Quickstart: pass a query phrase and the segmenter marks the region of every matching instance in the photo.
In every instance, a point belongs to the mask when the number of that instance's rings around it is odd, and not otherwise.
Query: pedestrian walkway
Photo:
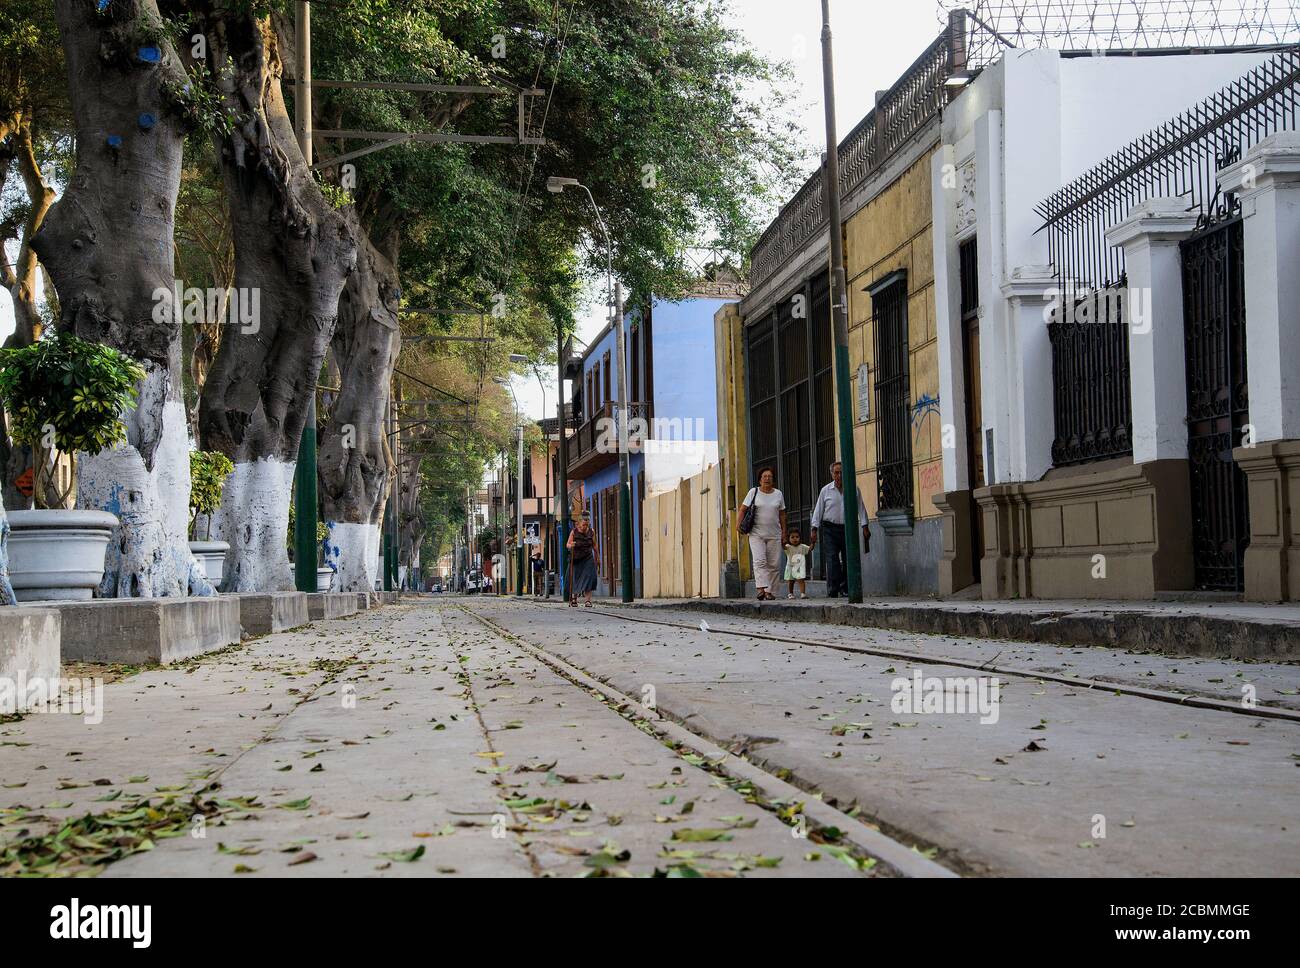
[[[267,636],[175,668],[130,671],[104,687],[104,720],[95,726],[71,715],[33,715],[0,726],[0,874],[93,872],[121,853],[103,876],[520,876],[662,875],[674,876],[857,876],[870,870],[831,858],[838,850],[795,837],[778,816],[684,750],[677,753],[593,696],[486,628],[454,602],[423,600]]]

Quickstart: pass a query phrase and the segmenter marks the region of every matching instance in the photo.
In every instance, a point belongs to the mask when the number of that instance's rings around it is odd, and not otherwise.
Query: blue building
[[[655,301],[627,314],[626,328],[633,553],[636,594],[640,594],[641,546],[641,504],[646,498],[717,461],[717,416],[713,314],[725,303],[736,300],[736,283],[710,283],[708,294],[695,295],[678,302]],[[599,594],[615,595],[621,593],[618,512],[619,457],[617,443],[618,367],[615,332],[607,325],[591,342],[581,357],[569,359],[565,377],[573,382],[573,399],[579,425],[568,441],[567,466],[572,508],[580,497],[597,533]]]

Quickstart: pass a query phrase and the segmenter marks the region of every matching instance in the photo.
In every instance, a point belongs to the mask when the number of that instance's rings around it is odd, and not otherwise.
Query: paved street
[[[474,597],[418,601],[257,639],[177,668],[131,671],[106,685],[104,722],[92,726],[71,715],[35,715],[0,726],[0,868],[50,863],[63,872],[94,870],[94,857],[147,823],[152,846],[108,865],[104,876],[465,875],[881,876],[901,872],[872,853],[876,828],[917,864],[910,874],[939,873],[928,857],[963,875],[1294,875],[1300,872],[1299,667],[915,636],[902,633],[709,616],[674,610],[570,609],[561,605]],[[891,710],[891,683],[900,676],[970,676],[980,664],[1000,671],[997,723],[981,724],[978,713],[902,714]],[[87,813],[103,818],[53,852],[42,838]],[[1194,708],[1155,697],[1174,691],[1222,701],[1221,708]],[[647,705],[696,734],[689,746],[663,731]],[[1243,682],[1255,685],[1260,709],[1233,712]],[[757,782],[736,772],[750,767],[718,745],[764,768]],[[1098,680],[1089,689],[1066,677]]]
[[[1090,690],[1040,677],[1058,671],[1156,690],[1187,690],[1239,700],[1241,683],[1255,683],[1259,701],[1280,701],[1294,711],[1300,667],[1128,654],[1122,652],[949,639],[873,630],[707,617],[705,633],[698,612],[608,610],[610,617],[553,606],[524,606],[492,601],[479,604],[484,616],[632,695],[653,683],[661,712],[777,771],[790,771],[796,783],[862,811],[889,831],[940,848],[939,859],[968,874],[1256,875],[1300,873],[1300,723],[1117,694],[1102,682]],[[891,682],[919,667],[925,676],[969,676],[980,663],[1025,670],[1023,676],[1002,674],[999,722],[982,726],[977,715],[899,715],[890,710]],[[746,631],[823,643],[836,649],[746,637]],[[916,662],[851,651],[870,648],[919,657]],[[1094,834],[1097,815],[1106,817],[1105,839]]]

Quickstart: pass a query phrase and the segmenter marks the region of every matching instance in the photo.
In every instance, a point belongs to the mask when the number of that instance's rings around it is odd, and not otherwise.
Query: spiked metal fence
[[[841,194],[847,197],[921,131],[946,105],[954,88],[946,82],[955,75],[967,75],[988,66],[1002,52],[995,37],[986,36],[988,29],[961,9],[949,13],[947,29],[927,48],[888,91],[879,96],[875,108],[839,143]],[[750,279],[755,287],[768,279],[811,239],[826,232],[828,222],[822,169],[813,174],[762,235],[752,251]],[[967,54],[972,47],[980,52],[976,59]]]
[[[1221,168],[1239,159],[1254,144],[1276,131],[1296,129],[1300,87],[1300,46],[1277,51],[1270,59],[1188,111],[1127,145],[1035,207],[1049,234],[1049,253],[1058,278],[1085,289],[1111,287],[1124,276],[1123,252],[1106,244],[1105,231],[1123,219],[1133,207],[1153,197],[1183,197],[1205,226],[1236,214],[1238,199],[1220,192],[1215,175]]]

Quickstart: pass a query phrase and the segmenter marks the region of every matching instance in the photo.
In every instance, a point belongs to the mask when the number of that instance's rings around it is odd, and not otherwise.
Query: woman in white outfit
[[[775,471],[771,468],[762,468],[759,472],[759,486],[751,489],[736,512],[735,526],[739,534],[743,511],[752,505],[755,509],[753,526],[748,536],[753,564],[758,600],[773,600],[772,588],[776,586],[783,537],[786,533],[786,507],[782,492],[775,487]]]

